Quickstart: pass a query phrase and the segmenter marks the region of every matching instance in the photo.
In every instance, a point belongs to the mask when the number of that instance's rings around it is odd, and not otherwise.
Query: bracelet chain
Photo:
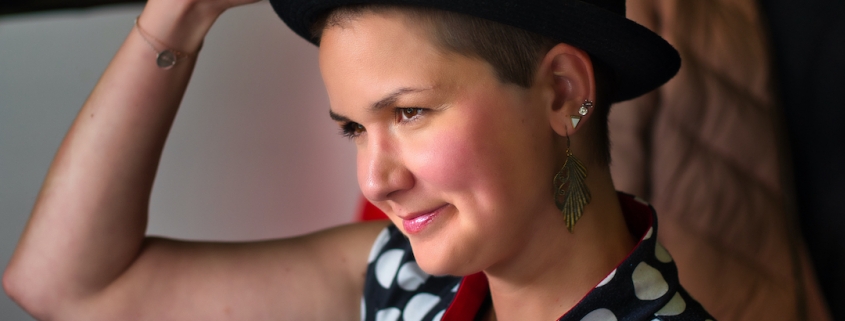
[[[140,26],[137,17],[134,23],[135,27],[138,31],[142,38],[156,53],[156,63],[159,68],[164,69],[170,69],[179,61],[185,59],[190,58],[190,54],[167,48],[160,50],[147,38],[150,38],[159,44],[163,44],[163,42],[145,32]]]

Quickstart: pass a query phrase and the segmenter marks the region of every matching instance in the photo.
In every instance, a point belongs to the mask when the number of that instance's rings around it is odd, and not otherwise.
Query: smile
[[[417,234],[424,230],[442,211],[446,208],[448,204],[439,207],[433,210],[419,213],[412,214],[406,218],[402,218],[404,230],[409,234]]]

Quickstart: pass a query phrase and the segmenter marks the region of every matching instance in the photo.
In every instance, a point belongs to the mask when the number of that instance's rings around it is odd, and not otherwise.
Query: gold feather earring
[[[572,233],[575,223],[581,218],[585,206],[591,202],[591,195],[586,183],[587,172],[585,167],[582,162],[573,155],[570,149],[570,140],[567,133],[566,138],[567,143],[566,154],[566,159],[563,166],[555,176],[553,181],[555,190],[555,204],[564,216],[565,222],[568,230]],[[593,103],[587,99],[582,105],[579,111],[580,116],[571,116],[574,129],[577,125],[583,115],[585,117]]]

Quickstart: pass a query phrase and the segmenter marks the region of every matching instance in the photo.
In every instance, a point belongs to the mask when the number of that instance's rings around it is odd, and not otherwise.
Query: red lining
[[[457,293],[453,301],[447,309],[441,321],[460,321],[473,320],[476,316],[489,293],[489,285],[486,276],[482,271],[477,273],[464,277]],[[616,269],[627,260],[633,252],[641,246],[642,240],[649,229],[653,227],[653,212],[649,206],[638,201],[633,196],[623,193],[618,193],[620,203],[627,226],[632,235],[639,235],[638,243],[621,262],[618,263]],[[590,293],[588,292],[581,300],[583,300]]]
[[[487,277],[482,271],[474,274],[464,277],[460,284],[459,289],[452,303],[447,309],[440,321],[461,321],[474,320],[476,315],[483,304],[489,292],[489,286]],[[460,304],[455,304],[459,302],[460,300]]]

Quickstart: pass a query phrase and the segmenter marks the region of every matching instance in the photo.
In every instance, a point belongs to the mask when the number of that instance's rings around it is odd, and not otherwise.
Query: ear
[[[561,43],[552,48],[543,59],[537,77],[544,77],[543,82],[551,84],[554,95],[553,103],[548,110],[552,127],[559,136],[572,136],[580,130],[594,112],[592,104],[595,100],[595,84],[593,66],[589,55],[582,50],[567,44]],[[582,105],[589,102],[586,114],[580,113]]]

